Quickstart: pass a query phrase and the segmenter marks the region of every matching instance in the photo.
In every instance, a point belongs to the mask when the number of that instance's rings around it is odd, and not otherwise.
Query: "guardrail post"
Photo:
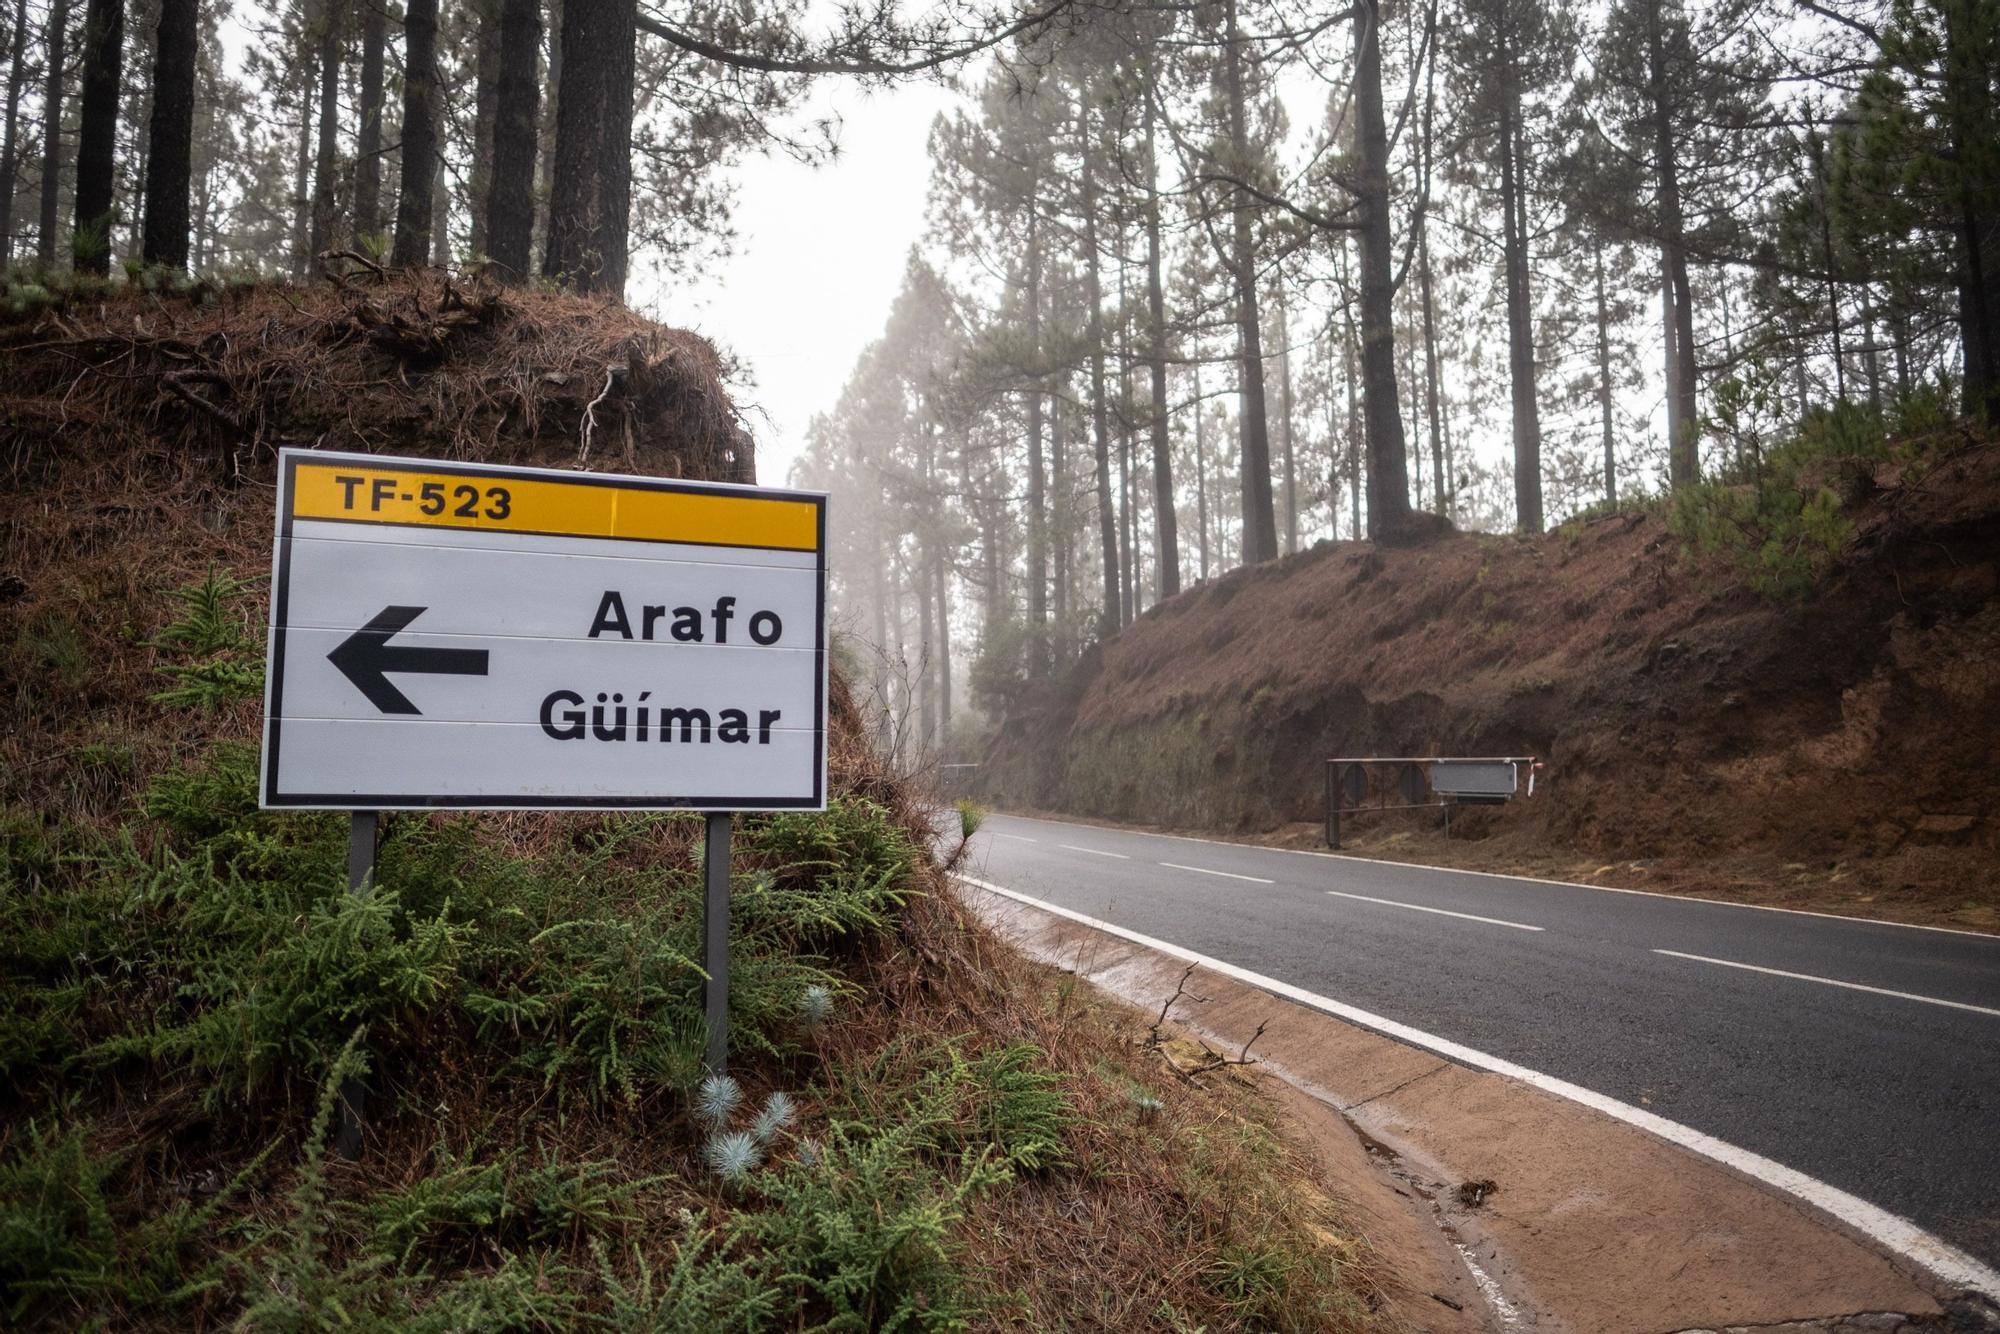
[[[1344,786],[1340,781],[1337,762],[1329,760],[1326,765],[1326,837],[1329,848],[1337,850],[1341,847],[1341,811],[1344,795]]]

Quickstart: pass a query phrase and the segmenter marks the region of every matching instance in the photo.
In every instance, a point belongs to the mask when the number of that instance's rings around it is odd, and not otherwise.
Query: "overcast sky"
[[[810,417],[833,406],[861,351],[881,333],[910,249],[922,239],[929,168],[926,145],[931,122],[940,111],[958,104],[957,93],[931,83],[916,83],[873,92],[828,79],[814,98],[844,118],[839,160],[814,168],[783,158],[755,158],[737,169],[737,251],[691,287],[682,279],[663,280],[637,253],[628,300],[656,320],[701,332],[747,364],[755,384],[739,396],[758,444],[759,480],[782,485],[800,451]]]

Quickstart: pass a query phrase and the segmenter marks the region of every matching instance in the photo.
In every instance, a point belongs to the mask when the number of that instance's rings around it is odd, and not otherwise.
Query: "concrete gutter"
[[[1342,1116],[1377,1149],[1377,1160],[1425,1199],[1488,1300],[1487,1326],[1604,1334],[1777,1327],[1797,1330],[2000,1329],[1991,1304],[1963,1296],[1903,1257],[1893,1256],[1807,1202],[1641,1129],[1502,1074],[1468,1068],[1210,969],[1198,967],[1188,986],[1202,998],[1177,1005],[1173,1019],[1232,1053],[1265,1024],[1253,1050],[1265,1069]],[[1188,965],[1185,959],[970,883],[963,896],[992,926],[1032,958],[1073,972],[1120,999],[1152,1012],[1173,993]]]

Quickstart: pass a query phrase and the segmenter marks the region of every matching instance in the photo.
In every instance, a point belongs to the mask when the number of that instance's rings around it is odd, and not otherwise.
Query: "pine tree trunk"
[[[877,740],[878,748],[887,752],[893,737],[891,694],[892,685],[889,656],[888,615],[888,594],[884,579],[885,559],[869,562],[872,582],[873,646],[875,654],[873,678],[878,713]]]
[[[1379,0],[1360,0],[1355,86],[1358,212],[1360,216],[1361,374],[1367,460],[1368,536],[1379,539],[1393,537],[1408,526],[1411,513],[1405,437],[1398,396],[1394,358],[1394,290],[1387,133],[1382,102]]]
[[[1541,471],[1541,435],[1536,387],[1534,339],[1524,192],[1520,177],[1522,162],[1517,138],[1520,115],[1520,87],[1511,61],[1504,46],[1499,55],[1500,76],[1503,82],[1499,136],[1503,215],[1503,244],[1509,339],[1509,365],[1514,455],[1514,481],[1518,531],[1534,534],[1544,531]]]
[[[475,38],[473,148],[467,188],[470,217],[469,252],[477,256],[490,256],[488,222],[494,173],[493,157],[498,100],[501,36],[500,0],[472,0],[471,7],[477,27]]]
[[[523,282],[531,273],[539,110],[538,66],[541,38],[539,0],[500,0],[500,45],[491,184],[486,200],[486,251],[504,279]]]
[[[1197,516],[1199,555],[1199,579],[1205,582],[1210,576],[1210,542],[1206,479],[1205,402],[1200,383],[1200,366],[1198,361],[1194,370],[1195,453],[1197,477]]]
[[[1045,509],[1041,351],[1042,253],[1036,198],[1038,182],[1031,185],[1028,199],[1027,240],[1026,322],[1031,379],[1027,395],[1028,459],[1027,499],[1029,611],[1028,670],[1037,680],[1046,673],[1048,662],[1047,609],[1047,529]]]
[[[198,0],[161,0],[156,38],[142,245],[144,262],[185,271],[189,255],[193,124],[198,45]]]
[[[911,582],[918,606],[918,662],[916,675],[919,721],[917,754],[921,755],[935,747],[937,738],[933,606],[929,561],[925,557],[929,543],[920,538],[916,541]]]
[[[1974,35],[1963,31],[1964,16],[1949,5],[1940,5],[1944,31],[1944,100],[1953,160],[1960,165],[1954,175],[1958,203],[1959,313],[1964,383],[1964,405],[1967,415],[2000,425],[2000,175],[1996,175],[1992,146],[2000,137],[2000,109],[1995,108],[1991,50],[1978,51],[1979,17],[1974,16]],[[1984,27],[1990,42],[1991,18]]]
[[[1662,0],[1655,0],[1650,12],[1650,78],[1653,109],[1654,164],[1663,256],[1671,298],[1670,310],[1674,328],[1672,391],[1676,402],[1671,416],[1676,419],[1669,455],[1670,484],[1677,488],[1699,481],[1696,354],[1693,335],[1692,302],[1683,232],[1683,221],[1661,13]]]
[[[1157,577],[1158,596],[1162,601],[1180,591],[1179,547],[1174,496],[1168,410],[1167,364],[1168,338],[1164,302],[1162,268],[1162,227],[1155,140],[1156,106],[1151,88],[1143,94],[1146,159],[1146,210],[1149,360],[1151,371],[1151,439],[1153,458]]]
[[[431,251],[430,263],[436,268],[448,269],[452,262],[452,243],[450,230],[452,195],[448,174],[442,170],[443,163],[440,157],[438,170],[434,173],[432,200],[432,220],[430,229]]]
[[[438,75],[436,57],[439,0],[408,0],[405,17],[405,78],[395,239],[392,262],[401,268],[426,264],[431,256],[435,184],[438,176]]]
[[[1286,538],[1285,550],[1288,555],[1298,550],[1298,513],[1296,483],[1294,402],[1290,344],[1291,339],[1288,304],[1282,271],[1277,276],[1277,311],[1281,343],[1280,388],[1283,441],[1282,460]]]
[[[1133,399],[1131,388],[1130,324],[1126,266],[1123,257],[1126,253],[1122,211],[1114,208],[1114,253],[1118,255],[1119,369],[1118,454],[1122,616],[1123,624],[1131,624],[1139,613],[1137,530],[1135,484],[1133,462]]]
[[[0,138],[0,271],[12,264],[16,216],[15,210],[19,160],[19,109],[26,79],[25,50],[27,9],[26,0],[16,0],[14,29],[11,41],[4,127],[4,136]]]
[[[310,196],[309,189],[313,139],[314,92],[309,83],[300,88],[298,136],[295,148],[290,236],[291,256],[291,273],[296,278],[303,278],[307,272],[310,231]]]
[[[1363,447],[1361,425],[1364,409],[1359,399],[1360,390],[1358,369],[1357,333],[1351,301],[1342,302],[1343,337],[1342,355],[1347,413],[1347,444],[1345,458],[1350,486],[1351,528],[1352,540],[1361,541],[1366,534],[1363,518],[1362,483],[1362,460]],[[1342,261],[1342,289],[1346,290],[1344,249]]]
[[[1078,116],[1087,290],[1093,434],[1104,603],[1100,619],[1100,636],[1106,638],[1122,627],[1118,545],[1110,466],[1104,359],[1104,340],[1094,155],[1087,99]]]
[[[622,296],[627,272],[631,165],[630,153],[636,50],[636,0],[566,0],[561,34],[563,86],[557,113],[557,137],[545,273],[562,279],[577,290]]]
[[[37,256],[44,265],[52,265],[55,261],[62,162],[61,135],[66,74],[65,67],[70,9],[69,0],[52,0],[47,33],[47,65],[43,99],[43,149],[39,204]]]
[[[337,220],[336,175],[338,160],[339,94],[342,0],[324,0],[319,16],[319,99],[309,253],[316,257],[331,247]]]
[[[361,0],[363,18],[358,100],[358,124],[354,192],[354,224],[357,234],[377,237],[383,230],[381,203],[381,170],[386,24],[382,0]]]
[[[1597,346],[1598,396],[1601,421],[1605,500],[1608,507],[1617,504],[1617,474],[1614,431],[1612,377],[1609,334],[1609,315],[1602,247],[1600,241],[1593,246]]]
[[[550,202],[553,191],[554,162],[558,113],[562,92],[561,32],[564,8],[563,0],[546,0],[544,57],[546,61],[546,91],[539,123],[536,186],[536,219],[532,253],[546,257],[549,237]]]
[[[1239,345],[1241,405],[1239,423],[1245,564],[1271,560],[1278,554],[1271,486],[1270,455],[1251,197],[1241,188],[1233,190],[1231,277],[1236,287]],[[1240,36],[1235,0],[1227,0],[1224,73],[1229,137],[1235,172],[1249,171],[1249,153]]]
[[[104,275],[109,269],[115,183],[115,154],[124,40],[124,0],[89,0],[86,10],[74,213],[75,267],[80,272]]]
[[[1068,445],[1069,418],[1064,409],[1068,385],[1059,379],[1050,398],[1049,428],[1050,448],[1048,501],[1053,561],[1052,615],[1054,638],[1052,657],[1057,661],[1067,661],[1069,650],[1068,630],[1070,617],[1074,511],[1070,479]]]
[[[932,568],[936,600],[936,621],[938,644],[939,716],[941,749],[948,743],[953,713],[953,689],[947,559],[945,546],[934,543]]]
[[[1427,417],[1433,476],[1433,492],[1439,511],[1449,517],[1449,509],[1446,503],[1446,474],[1441,444],[1440,409],[1440,377],[1430,259],[1428,245],[1428,224],[1425,220],[1419,240],[1418,264],[1424,336]]]

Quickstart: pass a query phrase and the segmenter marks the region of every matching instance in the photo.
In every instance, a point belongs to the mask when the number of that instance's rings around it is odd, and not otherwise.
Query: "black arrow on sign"
[[[488,674],[488,651],[482,650],[390,646],[388,640],[428,609],[423,607],[389,606],[327,655],[330,662],[384,714],[420,715],[420,710],[387,678],[385,672],[483,676]]]

